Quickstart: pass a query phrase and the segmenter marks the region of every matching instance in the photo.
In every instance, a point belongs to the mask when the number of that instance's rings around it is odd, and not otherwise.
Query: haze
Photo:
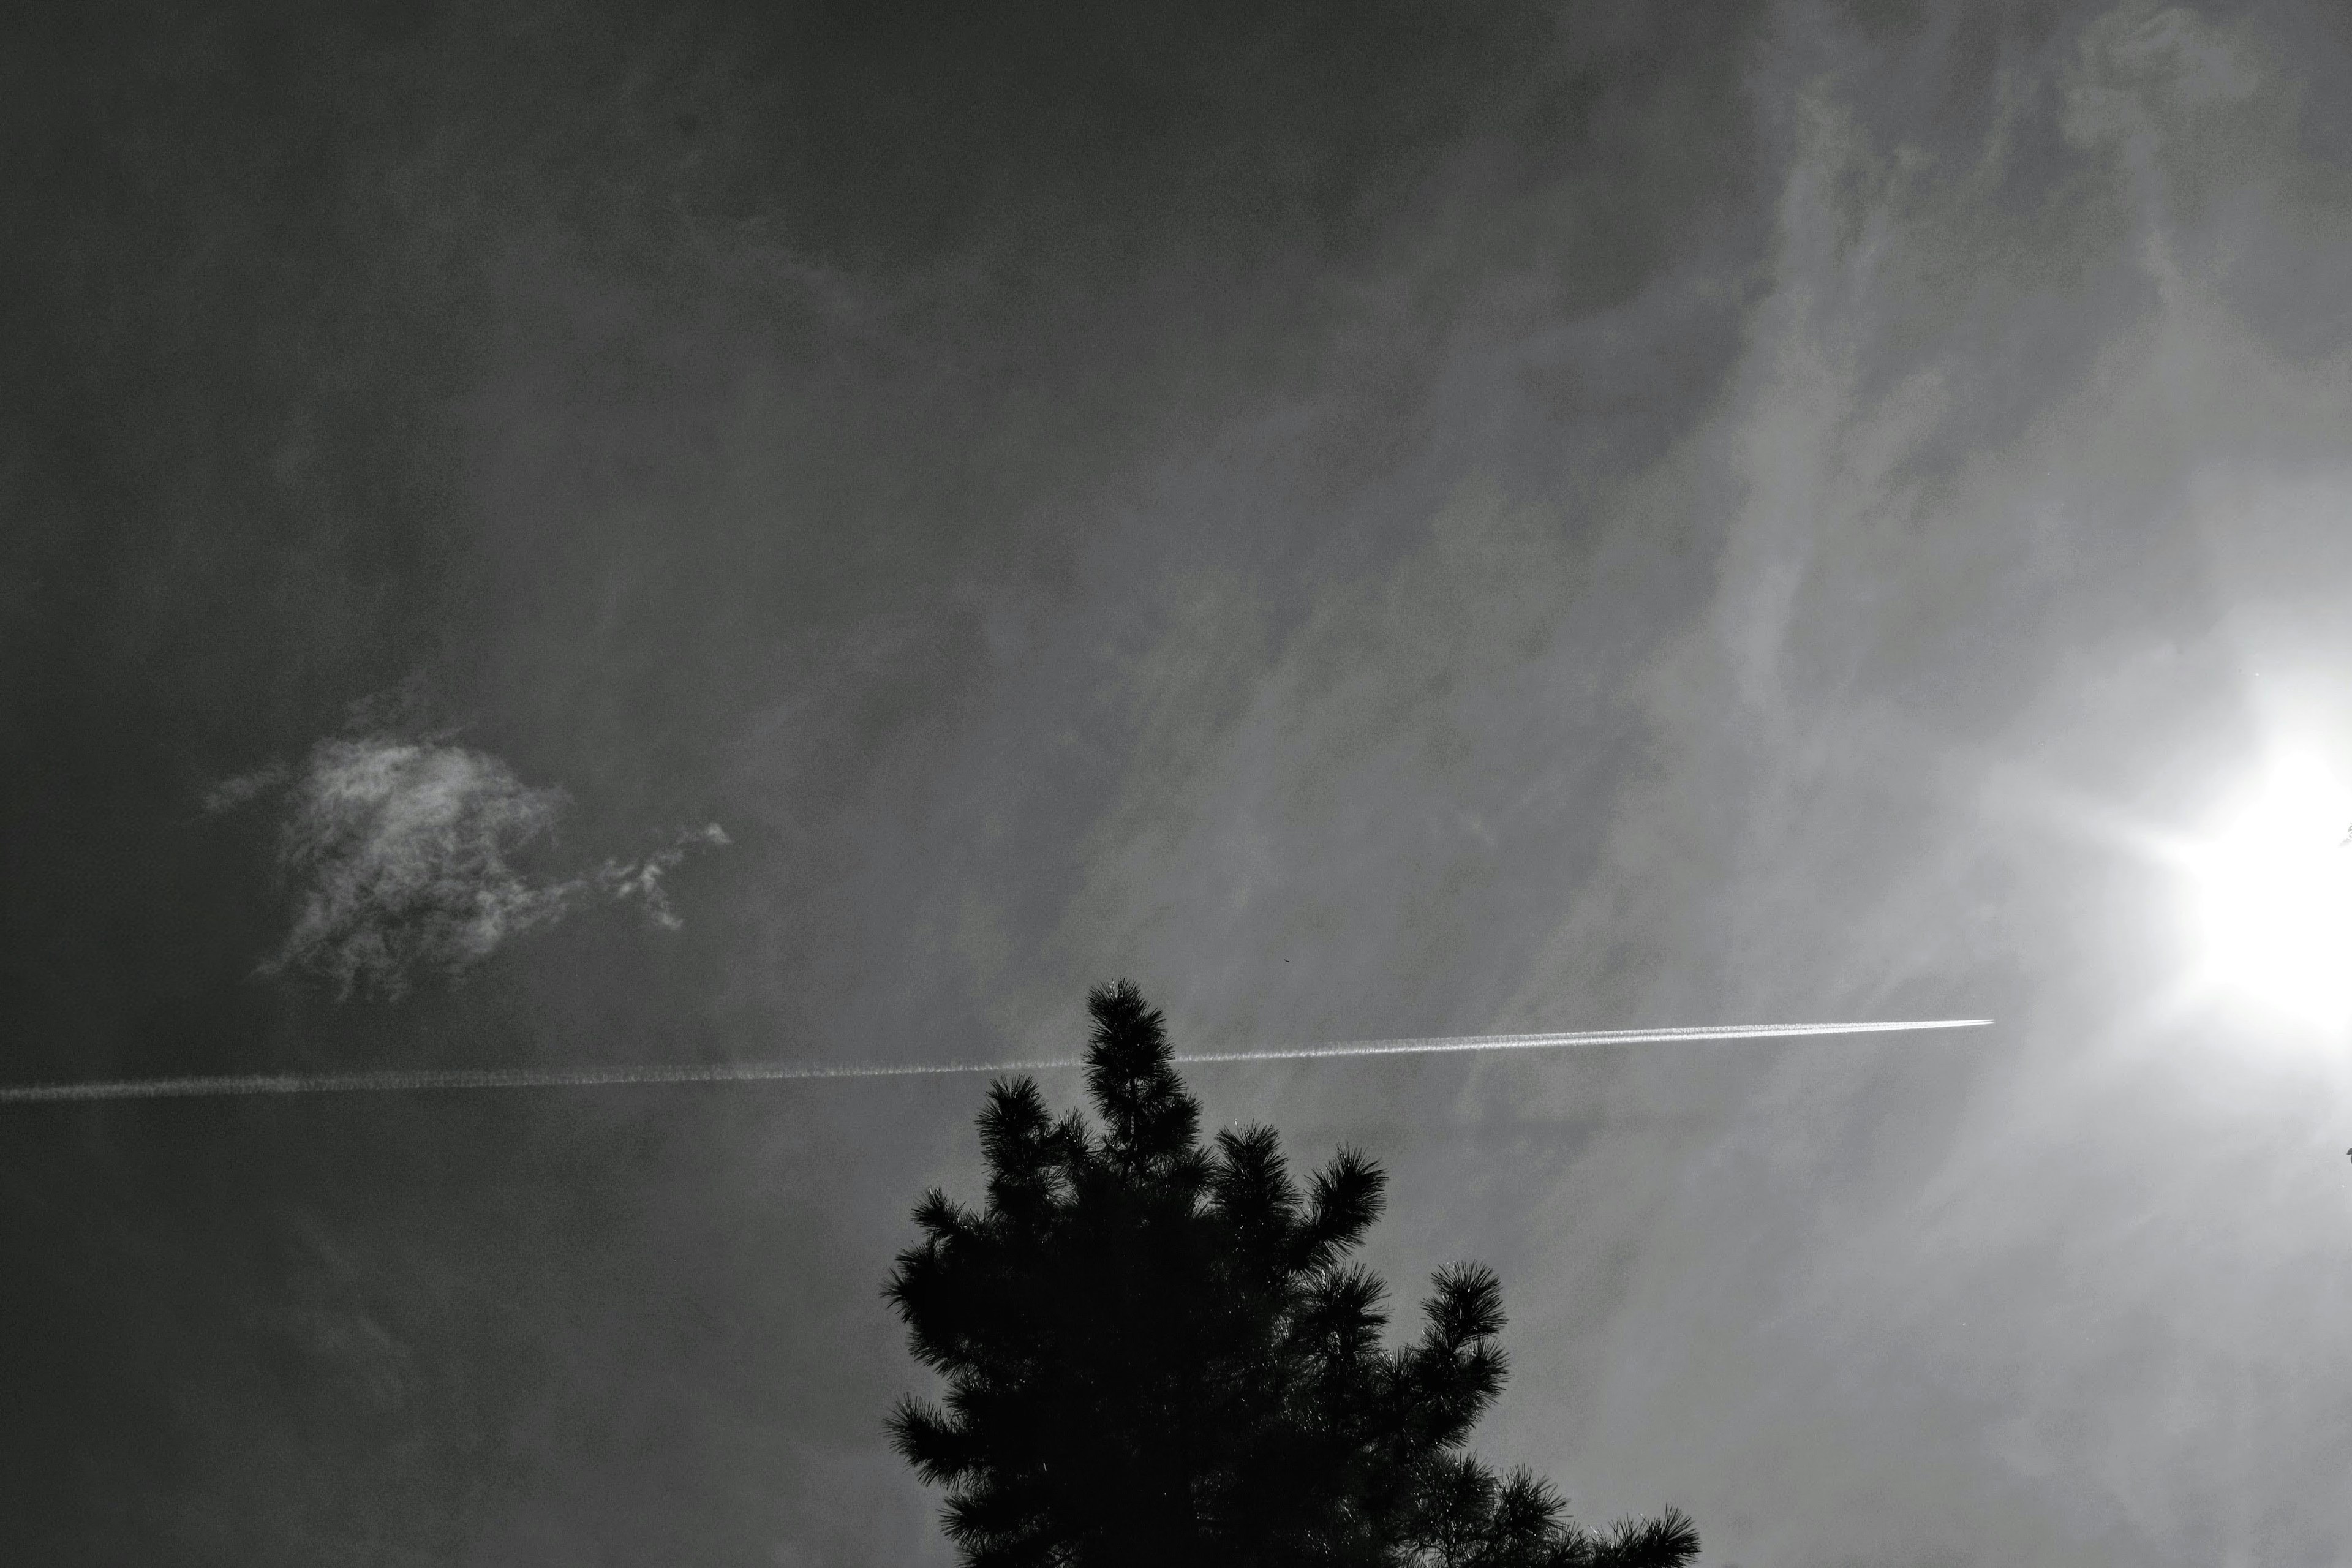
[[[1192,1068],[1212,1124],[1270,1121],[1301,1162],[1356,1142],[1394,1178],[1372,1259],[1404,1296],[1459,1257],[1501,1272],[1516,1374],[1480,1450],[1556,1476],[1582,1518],[1685,1507],[1714,1565],[2339,1564],[2352,1538],[2352,1072],[2340,1022],[2210,973],[2210,915],[2181,856],[2278,766],[2352,780],[2352,14],[2336,5],[751,5],[493,2],[466,6],[52,5],[0,62],[0,377],[1,1078],[1069,1055],[1089,984],[1132,975],[1192,1052],[1276,1042],[1868,1017],[1996,1017],[1967,1034]],[[0,1131],[0,1558],[53,1564],[942,1564],[953,1559],[881,1418],[919,1380],[877,1291],[925,1186],[974,1192],[976,1082],[945,1079],[6,1109]]]

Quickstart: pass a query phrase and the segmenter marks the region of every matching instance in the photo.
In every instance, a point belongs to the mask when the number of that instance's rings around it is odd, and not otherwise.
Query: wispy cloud
[[[608,859],[593,872],[560,878],[534,877],[519,863],[527,849],[550,833],[569,801],[560,787],[526,785],[500,758],[441,741],[378,735],[322,741],[296,774],[274,766],[223,782],[205,795],[207,810],[226,810],[285,787],[279,859],[295,886],[295,916],[286,938],[260,966],[266,975],[299,971],[326,978],[344,998],[357,991],[396,998],[423,973],[461,974],[520,935],[551,925],[585,900],[636,901],[665,930],[682,926],[663,881],[693,847],[730,842],[718,824],[679,834],[671,845],[636,859]]]
[[[284,784],[289,775],[283,765],[273,763],[257,770],[218,781],[205,789],[201,798],[203,809],[209,814],[216,814],[236,808]]]
[[[681,832],[671,846],[635,861],[607,860],[595,875],[596,886],[611,899],[641,900],[650,921],[667,930],[681,929],[683,922],[676,913],[662,879],[682,862],[695,846],[727,847],[732,840],[716,822],[697,829]]]
[[[459,973],[486,958],[509,938],[560,919],[573,893],[570,883],[533,885],[512,864],[515,854],[550,830],[566,800],[560,789],[527,787],[496,757],[461,748],[380,738],[325,742],[314,750],[292,794],[281,842],[282,860],[300,884],[295,923],[263,971],[309,970],[332,980],[342,995],[358,987],[396,996],[418,969]]]

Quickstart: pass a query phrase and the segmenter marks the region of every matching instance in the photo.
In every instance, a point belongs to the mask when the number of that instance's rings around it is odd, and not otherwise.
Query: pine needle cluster
[[[1384,1285],[1350,1257],[1382,1210],[1385,1174],[1360,1151],[1343,1148],[1300,1191],[1269,1128],[1254,1126],[1201,1142],[1199,1107],[1175,1072],[1161,1016],[1124,983],[1094,991],[1087,1081],[1100,1131],[1075,1110],[1056,1121],[1027,1078],[993,1084],[979,1122],[989,1175],[985,1207],[971,1212],[933,1190],[915,1214],[924,1239],[902,1254],[886,1289],[920,1360],[945,1377],[944,1405],[905,1399],[890,1417],[895,1445],[928,1481],[948,1487],[945,1528],[971,1568],[1154,1568],[1212,1563],[1260,1568],[1679,1568],[1697,1555],[1696,1532],[1676,1510],[1596,1535],[1574,1524],[1550,1484],[1525,1471],[1497,1477],[1465,1444],[1507,1376],[1499,1279],[1482,1265],[1456,1265],[1435,1275],[1418,1337],[1388,1347]]]

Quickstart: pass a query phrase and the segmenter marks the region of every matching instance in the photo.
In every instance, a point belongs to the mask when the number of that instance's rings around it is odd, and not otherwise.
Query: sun
[[[2352,846],[2347,846],[2347,824],[2352,824],[2352,796],[2325,767],[2306,758],[2282,762],[2230,809],[2191,853],[2207,963],[2216,983],[2315,1024],[2336,1027],[2352,1022]]]

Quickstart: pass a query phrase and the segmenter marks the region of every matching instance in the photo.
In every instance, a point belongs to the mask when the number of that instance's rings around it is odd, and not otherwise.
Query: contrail
[[[769,1062],[560,1068],[404,1069],[362,1072],[190,1076],[0,1086],[0,1104],[266,1095],[740,1083],[1007,1073],[1070,1068],[1085,1065],[1079,1058],[939,1064],[824,1064]],[[1985,1028],[1990,1018],[1899,1021],[1715,1026],[1556,1033],[1507,1034],[1361,1040],[1243,1051],[1178,1054],[1172,1059],[1185,1065],[1601,1047],[1668,1042],[1696,1042]]]

